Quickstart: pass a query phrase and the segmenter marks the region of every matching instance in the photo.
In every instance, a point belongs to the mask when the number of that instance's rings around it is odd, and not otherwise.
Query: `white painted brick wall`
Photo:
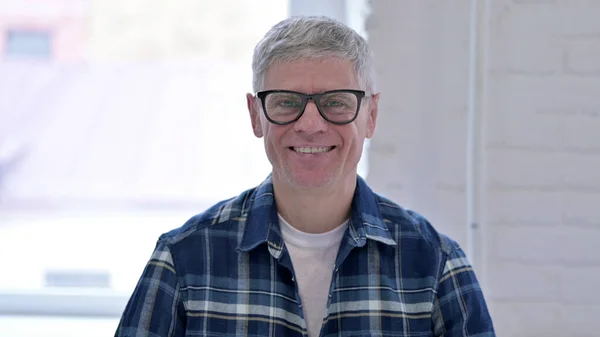
[[[582,264],[587,265],[600,264],[600,254],[596,254],[600,240],[600,232],[597,228],[562,225],[521,225],[511,226],[495,225],[490,228],[490,237],[488,243],[492,255],[503,261],[517,261],[529,264],[550,265],[554,262],[568,264],[572,263],[577,265]],[[569,248],[568,254],[565,254],[565,245]]]
[[[500,336],[598,336],[596,320],[600,315],[600,198],[600,0],[490,0],[489,40],[486,114],[483,119],[485,172],[483,203],[484,233],[477,232],[474,256]],[[441,230],[464,244],[466,239],[465,163],[469,0],[438,1],[432,0],[380,0],[370,2],[373,10],[366,29],[376,54],[377,71],[382,92],[378,130],[371,144],[369,180],[376,190],[423,213]]]
[[[565,201],[564,224],[575,225],[597,228],[600,224],[600,193],[587,193],[567,192],[569,193],[564,193]]]
[[[566,69],[572,72],[583,75],[594,76],[600,75],[600,62],[597,61],[600,59],[600,36],[598,39],[580,40],[576,40],[570,41],[568,49],[565,53],[564,57],[564,61]]]

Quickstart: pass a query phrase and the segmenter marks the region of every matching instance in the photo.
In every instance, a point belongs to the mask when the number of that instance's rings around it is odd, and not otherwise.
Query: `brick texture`
[[[600,3],[594,0],[491,0],[487,39],[486,98],[480,122],[482,162],[474,169],[481,177],[481,194],[476,203],[478,218],[483,220],[475,234],[472,256],[488,297],[499,336],[572,336],[585,337],[598,335],[595,322],[600,314],[600,297],[596,288],[600,281],[600,138]],[[396,1],[373,1],[367,31],[375,52],[378,78],[383,95],[378,130],[371,144],[369,180],[378,191],[425,214],[439,230],[466,244],[466,150],[468,74],[469,0],[448,2],[428,0]]]

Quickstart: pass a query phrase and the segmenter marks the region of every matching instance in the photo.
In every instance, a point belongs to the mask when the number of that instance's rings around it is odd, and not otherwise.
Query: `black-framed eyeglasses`
[[[357,117],[361,105],[362,99],[366,97],[365,91],[349,89],[338,89],[315,94],[307,94],[299,92],[287,90],[269,90],[257,92],[256,96],[261,100],[264,114],[269,122],[279,125],[286,125],[296,122],[303,114],[310,99],[314,102],[321,116],[330,123],[341,125],[353,122]]]

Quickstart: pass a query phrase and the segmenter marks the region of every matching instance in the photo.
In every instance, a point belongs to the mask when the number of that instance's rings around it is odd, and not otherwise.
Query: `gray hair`
[[[336,20],[322,16],[295,16],[284,20],[273,26],[256,46],[254,52],[252,65],[253,73],[253,89],[256,93],[264,88],[264,75],[269,66],[277,62],[286,62],[304,59],[312,59],[335,58],[351,61],[361,84],[365,86],[366,90],[371,92],[375,90],[374,75],[371,52],[366,40],[351,28]]]

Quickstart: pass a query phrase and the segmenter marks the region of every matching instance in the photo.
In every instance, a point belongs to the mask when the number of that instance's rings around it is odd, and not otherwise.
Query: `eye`
[[[325,102],[324,106],[327,107],[341,107],[345,106],[345,103],[342,102],[337,100],[330,100],[326,102]]]
[[[301,103],[296,100],[282,100],[278,102],[278,106],[289,108],[292,108],[299,107]]]

